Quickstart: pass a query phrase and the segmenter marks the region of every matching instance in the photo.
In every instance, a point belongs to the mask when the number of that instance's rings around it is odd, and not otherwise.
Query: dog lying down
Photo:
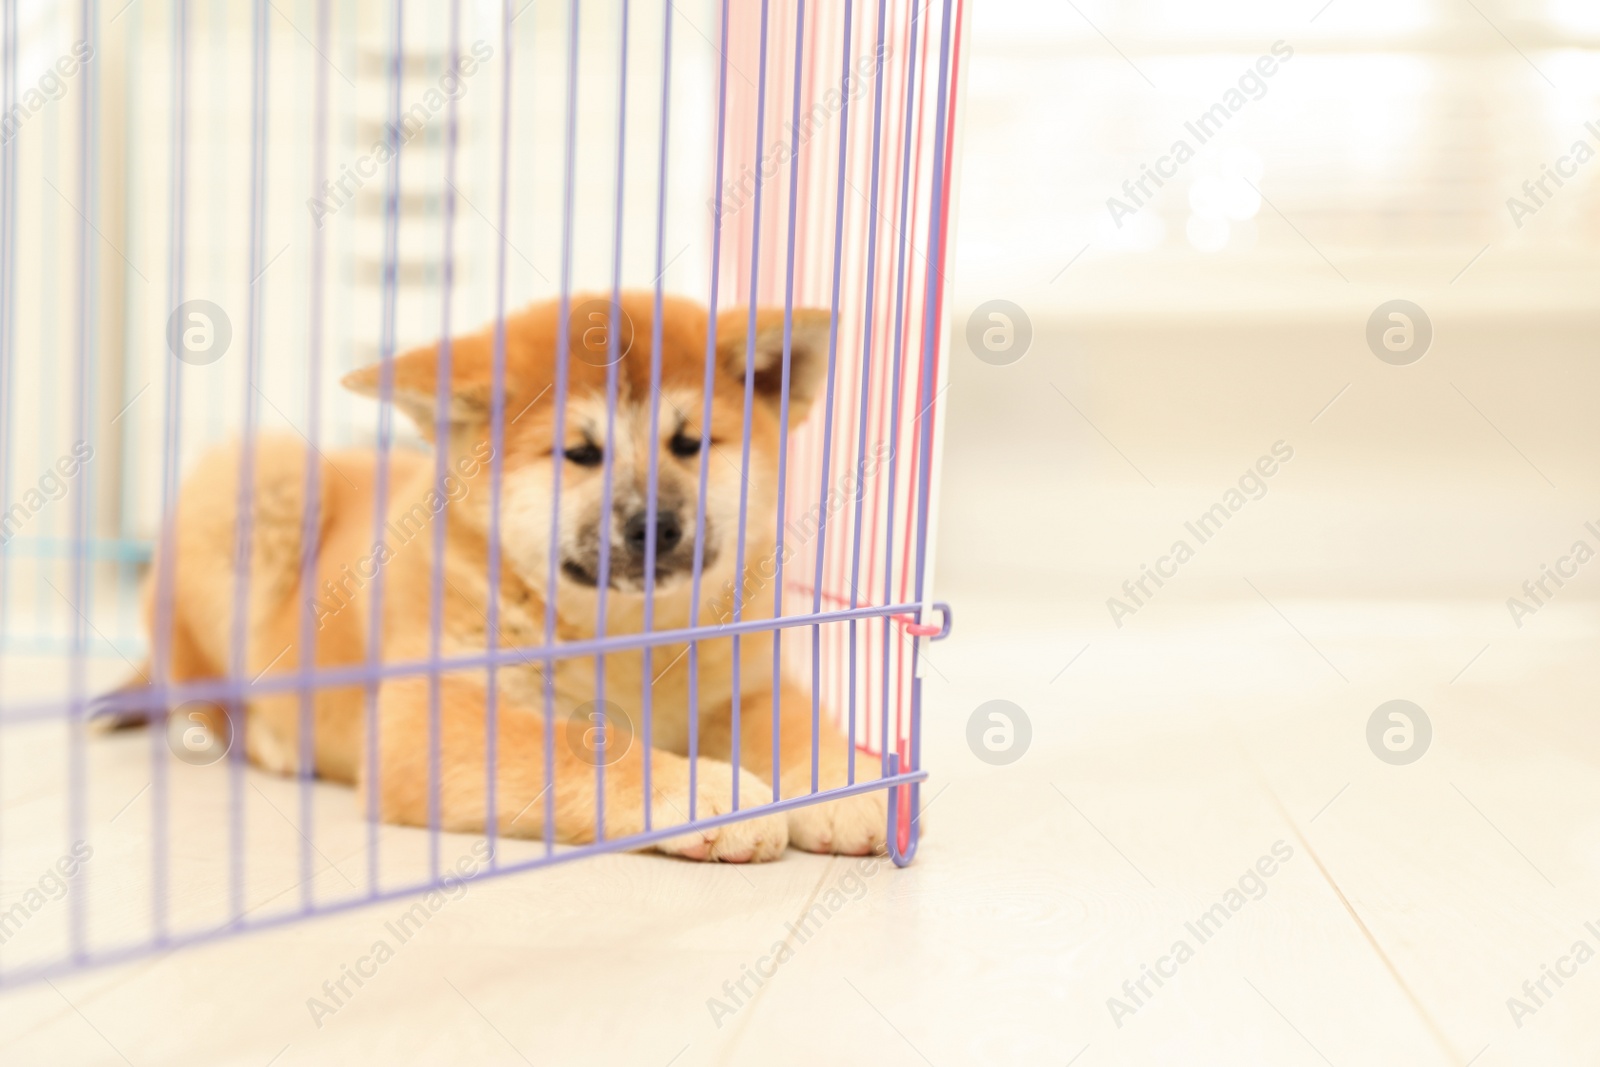
[[[245,676],[265,680],[300,672],[302,616],[312,596],[317,667],[352,667],[366,663],[374,573],[382,566],[380,662],[391,666],[430,658],[435,523],[445,521],[439,655],[483,654],[494,599],[501,649],[541,645],[551,599],[560,641],[595,637],[602,540],[610,541],[604,628],[609,636],[644,630],[648,470],[652,450],[659,468],[652,626],[661,631],[722,622],[735,577],[744,436],[749,438],[745,619],[771,616],[772,586],[755,572],[775,551],[784,311],[764,308],[756,315],[754,403],[744,424],[748,309],[719,315],[711,402],[710,457],[703,525],[697,525],[708,314],[693,302],[668,297],[662,307],[658,434],[650,438],[653,293],[622,297],[633,340],[618,364],[614,429],[608,434],[606,371],[572,327],[563,437],[554,441],[558,305],[541,302],[506,320],[500,589],[488,588],[493,327],[452,341],[447,440],[435,439],[438,346],[407,352],[392,363],[392,401],[447,458],[451,478],[441,500],[433,456],[402,450],[390,453],[385,540],[373,544],[379,458],[373,450],[319,453],[315,591],[300,588],[308,445],[297,437],[262,437],[255,446]],[[682,644],[655,647],[651,658],[652,749],[616,724],[604,739],[604,832],[609,839],[643,832],[647,760],[654,829],[687,823],[690,810],[689,716],[699,719],[694,811],[698,820],[733,811],[732,707],[736,677],[741,693],[740,809],[772,799],[773,685],[778,685],[779,791],[784,799],[811,792],[812,709],[809,691],[774,676],[771,633],[744,634],[736,672],[731,638],[701,640],[697,668],[698,707],[689,706],[689,659]],[[238,444],[204,456],[184,485],[176,508],[170,677],[177,684],[226,675],[234,627]],[[886,797],[878,790],[686,833],[655,844],[661,852],[700,860],[765,861],[790,845],[813,852],[865,854],[885,845]],[[546,813],[544,679],[540,666],[513,660],[497,670],[497,833],[542,838]],[[420,672],[383,677],[377,689],[378,816],[386,822],[425,827],[430,809],[430,676]],[[447,831],[482,832],[486,825],[487,671],[476,667],[439,676],[439,819]],[[554,662],[554,838],[579,844],[596,838],[596,755],[576,738],[597,694],[594,656]],[[309,750],[316,775],[369,792],[363,684],[316,690]],[[251,697],[245,710],[244,741],[252,763],[285,776],[299,773],[301,696],[287,689]],[[820,390],[826,367],[829,313],[793,312],[788,420],[798,427]],[[605,655],[605,697],[637,729],[646,677],[642,650]],[[845,786],[849,742],[824,713],[817,738],[819,789]],[[561,480],[555,587],[550,586],[551,496],[558,464]],[[380,368],[374,365],[346,376],[344,385],[368,397],[380,395]],[[704,547],[700,617],[691,619],[691,579],[697,542]],[[609,514],[602,515],[604,462],[609,451],[613,472]],[[144,600],[153,633],[158,574],[152,571]],[[858,777],[877,777],[877,759],[857,760]]]

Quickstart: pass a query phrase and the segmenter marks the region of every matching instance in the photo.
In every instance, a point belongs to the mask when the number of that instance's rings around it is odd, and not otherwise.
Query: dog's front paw
[[[770,861],[781,855],[790,839],[786,816],[768,814],[702,829],[658,842],[655,847],[661,852],[694,860],[738,863]],[[709,760],[699,760],[697,769],[695,819],[705,819],[733,811],[732,796],[733,769],[731,765]],[[689,814],[689,794],[686,770],[679,785],[657,790],[656,810],[662,823],[673,819],[687,821]],[[740,805],[743,810],[765,802],[771,795],[771,787],[747,771],[740,771]]]
[[[795,847],[812,852],[848,855],[864,855],[883,851],[887,838],[887,791],[875,790],[832,801],[792,809],[788,817],[789,838]]]

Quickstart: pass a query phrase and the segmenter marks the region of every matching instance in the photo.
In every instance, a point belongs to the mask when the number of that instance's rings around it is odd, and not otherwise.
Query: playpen
[[[836,716],[881,775],[774,804],[747,796],[732,820],[867,788],[890,790],[888,846],[898,864],[915,853],[921,760],[922,645],[949,632],[950,609],[931,600],[962,41],[965,0],[703,0],[699,3],[256,0],[3,0],[3,146],[0,161],[0,987],[460,882],[450,852],[471,853],[473,878],[640,846],[696,824],[607,839],[583,846],[407,829],[366,820],[350,790],[255,770],[231,739],[188,733],[177,711],[191,700],[245,701],[268,685],[304,694],[330,682],[317,667],[263,681],[241,671],[205,684],[157,681],[158,718],[150,730],[100,734],[90,719],[123,710],[113,686],[159,647],[171,589],[158,589],[155,649],[140,622],[139,583],[172,541],[162,533],[187,464],[216,441],[274,430],[297,433],[315,449],[420,447],[391,409],[336,388],[344,372],[502,317],[532,300],[595,290],[677,292],[722,309],[750,304],[832,309],[825,388],[807,421],[781,438],[779,530],[770,618],[730,618],[676,633],[602,634],[582,646],[503,647],[491,627],[482,668],[772,630],[774,666],[809,685],[817,713]],[[384,670],[436,675],[465,661],[438,653],[422,664],[370,664],[356,675],[369,686]]]

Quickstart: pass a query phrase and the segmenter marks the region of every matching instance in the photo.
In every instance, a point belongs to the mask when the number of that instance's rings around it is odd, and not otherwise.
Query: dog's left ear
[[[746,357],[752,353],[754,391],[756,398],[770,405],[774,412],[782,411],[785,313],[782,307],[757,309],[753,348],[749,340],[750,315],[748,308],[729,311],[717,316],[717,351],[721,371],[735,379],[742,390],[746,374]],[[805,420],[813,402],[825,386],[831,316],[827,309],[797,308],[792,310],[788,391],[790,427],[798,426]]]
[[[452,341],[452,379],[447,417],[454,430],[488,423],[492,391],[487,364],[492,348],[492,335],[472,334]],[[397,408],[410,417],[426,440],[434,438],[436,416],[439,346],[434,344],[412,350],[396,357],[392,366],[389,398]],[[374,364],[349,373],[342,380],[342,384],[356,393],[376,399],[382,399],[382,364]]]

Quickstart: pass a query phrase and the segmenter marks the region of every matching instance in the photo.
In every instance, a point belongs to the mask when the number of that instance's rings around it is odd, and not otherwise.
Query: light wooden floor
[[[407,907],[399,901],[19,990],[0,997],[0,1059],[9,1064],[643,1064],[1171,1064],[1497,1065],[1600,1063],[1600,961],[1583,965],[1517,1026],[1506,1004],[1581,940],[1599,949],[1600,851],[1600,743],[1592,653],[1600,612],[1585,602],[1544,619],[1540,640],[1483,645],[1474,612],[1448,603],[1239,602],[1173,610],[1118,633],[1056,631],[1016,610],[972,609],[930,662],[928,838],[914,867],[852,877],[852,862],[791,853],[778,863],[739,870],[629,854],[473,884],[402,945],[387,928]],[[1428,754],[1410,767],[1380,763],[1364,741],[1370,711],[1395,696],[1422,704],[1436,729]],[[997,696],[1022,705],[1033,723],[1032,747],[1012,766],[988,767],[964,747],[966,717]],[[352,808],[332,791],[320,799],[318,885],[332,892],[366,873]],[[383,938],[397,950],[337,1013],[315,1022],[306,1002]],[[141,823],[92,806],[93,865],[142,863]],[[1275,846],[1292,853],[1206,942],[1187,930]],[[793,952],[738,1011],[715,1019],[707,1004],[781,940]],[[1183,939],[1194,952],[1159,988],[1148,978],[1136,1012],[1114,1019],[1107,1003]],[[287,889],[298,881],[293,826],[250,863]],[[96,756],[142,775],[143,742]],[[785,929],[818,902],[836,907],[802,939]],[[252,778],[292,824],[293,796]],[[26,888],[10,858],[2,900]],[[197,897],[221,891],[214,885],[175,887]],[[258,800],[251,818],[275,819]],[[468,846],[448,839],[447,859]]]

